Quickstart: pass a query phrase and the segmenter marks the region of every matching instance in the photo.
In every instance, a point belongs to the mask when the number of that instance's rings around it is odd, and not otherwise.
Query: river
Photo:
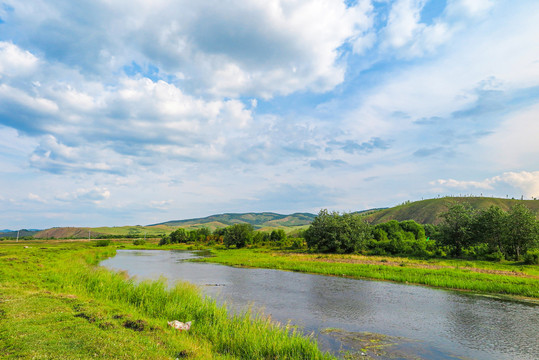
[[[495,298],[417,286],[375,281],[358,280],[275,270],[238,268],[214,264],[189,262],[188,260],[198,256],[196,252],[147,250],[118,250],[116,257],[103,261],[101,265],[114,270],[126,270],[129,275],[141,280],[166,277],[170,284],[180,280],[200,285],[203,293],[225,303],[233,311],[241,311],[252,307],[282,323],[290,322],[300,327],[307,333],[314,333],[322,349],[338,355],[345,351],[363,351],[367,358],[388,359],[416,359],[537,360],[539,352],[539,305],[532,303],[502,300]],[[324,329],[340,329],[328,332]]]

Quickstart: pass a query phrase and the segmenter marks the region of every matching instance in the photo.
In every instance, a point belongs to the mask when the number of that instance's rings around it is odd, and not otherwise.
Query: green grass
[[[419,223],[424,224],[428,223],[433,224],[438,224],[441,219],[437,216],[441,213],[447,211],[447,205],[451,202],[467,202],[475,209],[485,209],[492,205],[498,206],[506,212],[517,203],[522,204],[529,208],[535,213],[539,220],[539,200],[526,200],[506,199],[486,197],[443,197],[445,198],[429,199],[403,204],[387,209],[380,210],[365,216],[368,221],[374,224],[382,223],[392,220],[396,220],[400,221],[412,219]]]
[[[119,359],[163,359],[178,358],[201,359],[329,359],[333,357],[319,351],[314,341],[256,314],[246,313],[231,316],[224,307],[201,295],[198,289],[187,283],[179,283],[172,289],[167,289],[164,281],[136,283],[121,273],[115,273],[95,266],[100,260],[115,254],[115,246],[97,247],[91,243],[26,242],[17,244],[4,242],[0,246],[0,354],[0,358],[73,359],[104,358]],[[166,321],[174,319],[184,321],[193,320],[191,331],[180,333],[166,325]]]
[[[213,262],[235,266],[266,268],[295,271],[316,274],[351,277],[349,278],[383,280],[413,284],[426,285],[440,288],[471,291],[488,294],[518,296],[532,298],[539,298],[539,275],[538,266],[525,266],[517,263],[501,264],[477,261],[455,260],[413,260],[405,258],[387,257],[373,257],[354,255],[305,254],[289,252],[278,252],[266,250],[240,249],[238,250],[213,250],[215,257],[200,259],[196,261]]]

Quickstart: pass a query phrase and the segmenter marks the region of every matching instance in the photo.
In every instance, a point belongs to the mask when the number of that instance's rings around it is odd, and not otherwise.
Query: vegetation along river
[[[199,285],[205,294],[227,304],[234,311],[242,311],[251,306],[278,321],[298,326],[307,333],[314,333],[322,349],[340,355],[348,351],[358,354],[364,358],[389,359],[469,359],[486,360],[507,359],[536,360],[539,353],[539,306],[533,303],[519,302],[423,287],[375,281],[367,281],[264,269],[237,268],[213,264],[186,261],[198,256],[196,252],[147,250],[119,250],[115,257],[104,261],[100,264],[113,270],[124,270],[141,280],[158,278],[164,276],[171,284],[179,280],[186,281]]]

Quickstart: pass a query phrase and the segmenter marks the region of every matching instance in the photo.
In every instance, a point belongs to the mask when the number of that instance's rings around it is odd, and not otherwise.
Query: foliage
[[[474,211],[470,205],[466,203],[454,203],[449,206],[448,210],[440,215],[442,221],[439,227],[440,233],[441,235],[439,240],[442,245],[449,246],[457,257],[461,255],[463,248],[472,245],[475,239],[472,234],[471,226],[473,221]]]
[[[528,208],[520,204],[517,204],[512,207],[507,216],[507,234],[509,241],[510,239],[508,246],[510,250],[509,252],[516,260],[520,259],[520,255],[530,249],[537,247],[539,244],[538,239],[539,231],[539,227],[534,215]]]
[[[369,225],[365,223],[360,215],[347,213],[341,214],[334,212],[330,213],[326,210],[321,210],[311,225],[305,232],[305,239],[309,248],[322,252],[343,253],[351,253],[356,252],[365,247],[365,245],[371,234],[371,230]]]
[[[227,227],[224,236],[224,243],[227,248],[234,246],[237,248],[241,248],[252,242],[254,229],[252,225],[244,223],[242,224],[235,224],[231,226]]]
[[[95,242],[95,246],[98,247],[106,247],[110,245],[111,244],[111,240],[105,239],[103,240],[98,240]]]
[[[539,249],[536,249],[532,250],[528,250],[524,256],[524,262],[525,264],[534,265],[539,265]]]
[[[145,245],[146,243],[147,242],[143,239],[135,239],[132,243],[137,246],[141,245]]]

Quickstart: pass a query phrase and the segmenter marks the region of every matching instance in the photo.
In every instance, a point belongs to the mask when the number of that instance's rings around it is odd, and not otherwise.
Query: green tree
[[[282,229],[273,229],[270,235],[270,239],[271,241],[279,244],[285,241],[287,237],[285,231]]]
[[[507,222],[508,220],[507,213],[502,210],[499,206],[492,205],[487,209],[480,210],[475,216],[472,227],[472,233],[477,242],[488,244],[490,251],[494,251],[498,250],[506,256],[504,257],[508,257],[508,250],[506,245],[507,233]]]
[[[186,230],[182,228],[178,228],[178,229],[174,231],[169,235],[170,243],[186,243],[189,239],[189,235]]]
[[[510,250],[511,255],[519,261],[521,254],[525,254],[528,249],[536,248],[539,244],[539,240],[538,238],[539,232],[538,223],[535,216],[530,209],[521,204],[516,204],[511,209],[507,215],[507,245]]]
[[[240,224],[235,224],[231,226],[227,227],[224,236],[224,243],[228,249],[230,246],[236,246],[236,248],[241,248],[245,246],[252,241],[254,229],[252,225],[245,223]]]
[[[448,246],[453,250],[455,256],[461,256],[463,248],[467,247],[473,244],[474,240],[472,232],[472,224],[474,215],[474,211],[469,203],[454,203],[449,206],[448,210],[440,215],[442,221],[439,227],[441,244]]]
[[[336,212],[329,213],[326,209],[320,211],[309,228],[305,232],[304,236],[307,243],[308,247],[321,252],[340,253],[350,253],[359,251],[365,249],[367,240],[370,238],[371,230],[369,224],[365,223],[359,215],[355,214],[345,213],[341,215]]]

